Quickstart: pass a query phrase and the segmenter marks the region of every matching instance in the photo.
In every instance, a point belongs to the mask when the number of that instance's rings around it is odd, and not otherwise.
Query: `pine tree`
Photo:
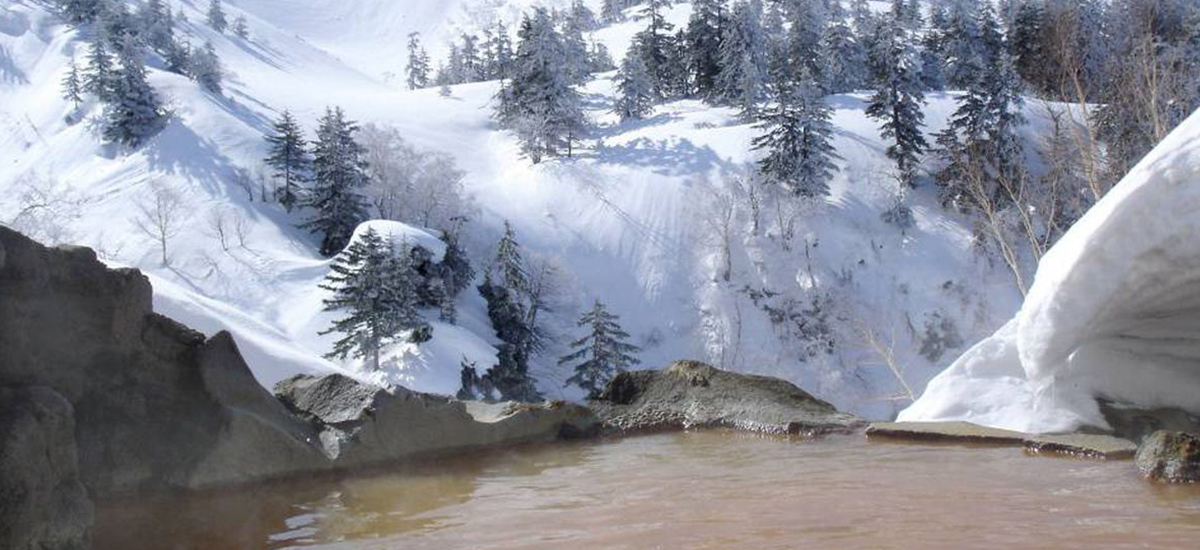
[[[965,89],[976,75],[983,63],[982,59],[980,30],[977,24],[976,14],[982,9],[978,0],[955,0],[949,4],[945,28],[941,30],[945,57],[943,73],[947,84],[952,89]]]
[[[575,350],[559,359],[559,365],[572,365],[574,373],[567,381],[568,385],[575,385],[586,391],[589,398],[595,398],[615,375],[637,365],[638,361],[634,354],[639,351],[638,347],[625,341],[631,336],[620,327],[618,316],[609,312],[600,301],[596,300],[591,310],[582,315],[577,324],[581,327],[588,327],[588,335],[569,344]]]
[[[82,95],[84,91],[84,84],[74,57],[72,57],[69,63],[67,73],[61,81],[63,99],[71,102],[76,109],[82,100]]]
[[[191,48],[189,43],[185,41],[173,40],[164,55],[164,60],[168,70],[177,74],[186,74],[189,68],[191,55]]]
[[[326,256],[333,256],[346,245],[357,225],[367,218],[367,208],[366,201],[360,190],[367,184],[366,163],[363,159],[364,149],[355,141],[354,136],[358,129],[356,124],[347,120],[340,107],[327,110],[319,122],[316,140],[313,144],[313,166],[314,178],[313,187],[303,203],[315,211],[312,217],[300,227],[321,235],[320,253]]]
[[[249,31],[246,17],[243,15],[238,15],[235,19],[232,28],[234,35],[244,40],[249,38]]]
[[[766,96],[767,54],[765,32],[761,25],[762,7],[758,0],[736,3],[732,10],[729,24],[723,34],[719,58],[720,68],[716,84],[716,96],[724,103],[740,107],[743,117],[752,119],[756,117],[759,104]]]
[[[703,97],[709,97],[715,92],[717,79],[720,71],[720,54],[723,30],[726,24],[726,15],[723,0],[696,0],[693,4],[693,11],[685,31],[684,44],[688,53],[686,60],[689,77],[693,87],[693,91]]]
[[[674,44],[671,32],[675,27],[665,20],[665,16],[670,7],[670,0],[647,0],[640,13],[647,22],[647,27],[634,38],[634,44],[645,66],[655,93],[660,98],[670,97],[674,94],[672,73],[673,69],[672,64]]]
[[[127,3],[121,0],[101,0],[101,5],[97,20],[97,26],[99,30],[99,37],[107,42],[108,46],[118,52],[122,48],[126,35],[131,35],[138,39],[142,29],[129,11]]]
[[[441,277],[445,283],[447,295],[451,298],[455,297],[471,285],[475,277],[475,272],[466,253],[460,245],[458,236],[459,230],[442,230],[441,239],[446,245],[446,249],[439,267]]]
[[[212,43],[207,41],[204,46],[190,55],[188,70],[190,77],[207,90],[219,96],[222,92],[223,68]]]
[[[85,91],[94,95],[103,102],[108,100],[113,87],[114,74],[111,57],[106,50],[103,39],[95,38],[89,44],[89,50],[87,58],[88,65],[85,73],[83,82]]]
[[[137,18],[142,29],[141,36],[145,43],[155,50],[161,53],[166,52],[174,42],[173,19],[169,8],[160,0],[149,0],[141,7]]]
[[[822,42],[823,65],[825,66],[826,84],[829,93],[844,93],[863,88],[867,83],[866,72],[866,51],[857,40],[851,27],[842,16],[834,19],[826,29]]]
[[[206,15],[208,25],[219,33],[223,33],[226,29],[228,25],[225,13],[222,8],[220,0],[210,0],[209,7]]]
[[[491,270],[497,274],[503,287],[517,296],[521,296],[527,293],[529,288],[528,277],[526,272],[525,263],[520,251],[520,246],[516,239],[514,230],[506,219],[504,233],[497,245],[497,249]]]
[[[794,89],[780,90],[776,104],[768,108],[759,127],[765,133],[752,141],[755,150],[767,150],[767,154],[759,163],[759,171],[765,182],[782,188],[800,197],[823,197],[829,193],[828,182],[837,168],[833,161],[838,157],[830,142],[832,137],[831,110],[826,104],[819,85],[804,73]]]
[[[113,75],[111,92],[105,104],[103,131],[104,138],[110,141],[136,147],[161,129],[165,114],[156,93],[147,81],[143,60],[144,54],[133,35],[126,35],[118,55],[119,67]]]
[[[272,175],[284,184],[276,190],[276,198],[289,213],[301,199],[303,186],[308,180],[312,165],[308,153],[302,130],[289,111],[285,110],[280,117],[272,125],[272,134],[266,137],[269,147],[265,162],[276,171]]]
[[[383,345],[404,330],[428,332],[428,325],[421,318],[416,307],[416,283],[418,276],[407,259],[407,250],[397,250],[373,229],[369,229],[334,260],[330,273],[319,287],[333,294],[324,300],[325,311],[346,311],[346,316],[332,322],[331,326],[320,334],[341,333],[342,337],[334,343],[333,350],[325,357],[343,359],[349,355],[368,360],[374,370],[380,370],[380,352]]]
[[[98,15],[101,8],[101,2],[98,0],[58,0],[56,3],[59,10],[65,20],[69,23],[76,24],[93,22]]]
[[[526,310],[517,297],[505,286],[494,284],[489,273],[478,288],[487,303],[489,319],[501,343],[497,348],[497,364],[482,377],[482,386],[495,388],[503,399],[522,401],[536,401],[541,399],[541,394],[537,391],[535,382],[529,372],[528,362],[530,355],[533,332],[526,322]]]
[[[815,2],[801,1],[788,4],[787,17],[789,25],[787,29],[787,61],[781,65],[786,68],[783,74],[774,74],[772,80],[777,85],[792,85],[787,80],[805,74],[823,84],[826,78],[822,48],[822,36],[825,25],[825,21],[819,4]]]
[[[614,110],[623,120],[640,119],[652,111],[655,100],[655,95],[649,74],[641,57],[632,47],[625,57],[617,77],[617,96],[614,106]]]
[[[921,156],[928,146],[922,132],[924,117],[922,110],[924,102],[918,59],[908,31],[902,24],[902,0],[894,0],[892,13],[879,26],[880,35],[873,56],[873,64],[879,72],[876,76],[877,90],[870,98],[866,111],[867,115],[881,121],[881,136],[894,142],[886,148],[885,154],[897,164],[898,178],[903,185],[914,186]]]
[[[518,47],[511,80],[502,87],[498,95],[496,117],[505,127],[514,130],[520,140],[522,150],[535,164],[545,157],[560,154],[564,150],[569,157],[572,153],[573,145],[585,128],[580,93],[573,87],[564,66],[564,49],[561,37],[554,27],[552,19],[546,9],[538,8],[522,20]]]
[[[420,35],[416,32],[408,34],[408,42],[407,46],[408,58],[406,84],[409,90],[414,90],[428,86],[430,70],[428,56],[425,50],[420,44]]]
[[[944,165],[935,178],[943,188],[943,202],[968,206],[972,200],[978,199],[977,193],[968,192],[964,186],[974,184],[966,179],[984,176],[987,180],[1002,182],[1011,189],[1021,183],[1023,171],[1022,147],[1017,132],[1024,119],[1020,111],[1023,100],[1020,94],[1020,80],[1015,71],[1012,57],[1004,46],[997,23],[986,5],[979,14],[981,66],[973,72],[964,94],[957,99],[958,106],[952,116],[948,127],[937,135],[938,153]],[[995,200],[1002,202],[1009,199],[998,195]]]
[[[461,38],[462,44],[460,51],[461,61],[462,80],[464,83],[469,82],[475,82],[481,80],[483,76],[482,69],[477,43],[477,38],[473,35],[467,34],[463,34]]]
[[[1044,13],[1039,3],[1032,0],[1023,0],[1016,8],[1016,13],[1009,36],[1009,51],[1014,56],[1016,70],[1025,80],[1044,92],[1050,92],[1058,83],[1049,82],[1051,77],[1047,76],[1047,54],[1042,43]]]
[[[489,78],[498,79],[508,78],[511,74],[514,54],[510,37],[506,26],[501,21],[497,21],[496,27],[493,32],[492,42],[489,48],[493,59],[492,64],[488,72]]]
[[[562,31],[564,54],[564,66],[570,83],[576,85],[585,83],[590,77],[588,47],[583,35],[584,29],[575,18],[571,17],[566,20]]]

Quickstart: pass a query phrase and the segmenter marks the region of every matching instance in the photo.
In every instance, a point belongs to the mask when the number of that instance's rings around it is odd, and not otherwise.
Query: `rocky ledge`
[[[588,403],[608,431],[633,431],[714,427],[725,427],[768,433],[815,435],[833,432],[851,432],[866,424],[859,418],[839,412],[831,405],[780,379],[729,372],[696,361],[679,361],[662,370],[623,372],[614,377],[599,396]]]
[[[935,442],[960,443],[1022,447],[1031,454],[1058,454],[1100,459],[1117,460],[1133,458],[1137,446],[1129,440],[1109,435],[1080,433],[1068,434],[1034,434],[986,427],[967,422],[874,422],[866,430],[867,438]]]
[[[280,399],[293,413],[307,421],[314,431],[319,448],[335,469],[382,465],[400,459],[464,452],[485,446],[553,440],[560,437],[580,437],[595,433],[599,423],[588,408],[563,402],[550,402],[542,404],[465,402],[438,395],[415,392],[402,387],[382,388],[364,384],[342,375],[332,374],[320,377],[300,375],[279,382],[274,390]]]

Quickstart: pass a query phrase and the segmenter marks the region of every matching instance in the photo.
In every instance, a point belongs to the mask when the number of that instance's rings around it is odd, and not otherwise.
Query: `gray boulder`
[[[1200,437],[1189,433],[1164,430],[1158,430],[1143,441],[1136,454],[1136,462],[1143,475],[1151,479],[1171,483],[1191,483],[1200,481]]]
[[[240,483],[321,468],[328,461],[309,443],[316,437],[310,426],[294,417],[254,380],[228,333],[208,338],[152,311],[150,282],[136,269],[107,269],[90,249],[74,247],[47,248],[7,228],[0,227],[0,247],[4,260],[0,267],[0,385],[41,386],[52,388],[74,407],[81,479],[95,498],[145,491],[198,488]]]
[[[551,440],[564,436],[585,435],[596,430],[599,423],[587,408],[563,403],[529,404],[506,403],[492,404],[459,401],[447,397],[416,392],[399,387],[385,389],[365,384],[341,375],[332,374],[319,377],[300,375],[279,382],[275,389],[277,395],[295,414],[307,420],[316,432],[323,452],[338,469],[376,465],[408,459],[461,452],[492,446]]]
[[[93,509],[79,476],[77,451],[75,444],[73,412],[70,403],[59,394],[46,387],[0,387],[0,548],[12,550],[70,550],[88,548]]]
[[[679,361],[662,370],[632,371],[618,374],[598,397],[589,403],[608,429],[618,431],[726,427],[758,432],[815,435],[832,432],[849,432],[862,427],[865,423],[852,415],[841,413],[828,403],[814,397],[792,384],[776,378],[728,372],[696,361]]]

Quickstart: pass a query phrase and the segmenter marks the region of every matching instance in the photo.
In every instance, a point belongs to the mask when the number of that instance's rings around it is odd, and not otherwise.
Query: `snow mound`
[[[371,220],[358,225],[352,237],[351,242],[356,242],[369,230],[373,229],[378,235],[386,240],[390,240],[395,247],[410,246],[418,246],[428,250],[439,262],[444,256],[446,247],[445,243],[424,229],[417,228],[400,222],[385,220]]]
[[[1200,412],[1200,112],[1196,112],[1160,144],[1078,222],[1042,260],[1028,297],[1016,317],[991,337],[975,346],[929,383],[923,396],[899,415],[900,420],[966,420],[990,426],[1033,432],[1067,431],[1086,425],[1107,427],[1094,398],[1099,397],[1151,407],[1176,407]]]

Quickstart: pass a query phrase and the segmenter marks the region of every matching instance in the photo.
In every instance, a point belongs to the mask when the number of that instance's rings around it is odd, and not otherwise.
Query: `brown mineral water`
[[[99,549],[197,548],[209,550],[304,547],[334,549],[537,549],[618,548],[638,549],[903,548],[1200,548],[1200,488],[1159,486],[1140,479],[1132,462],[1026,456],[1020,449],[869,442],[859,435],[809,440],[762,437],[718,430],[525,447],[345,479],[312,481],[178,499],[104,504],[99,512],[96,542]]]

